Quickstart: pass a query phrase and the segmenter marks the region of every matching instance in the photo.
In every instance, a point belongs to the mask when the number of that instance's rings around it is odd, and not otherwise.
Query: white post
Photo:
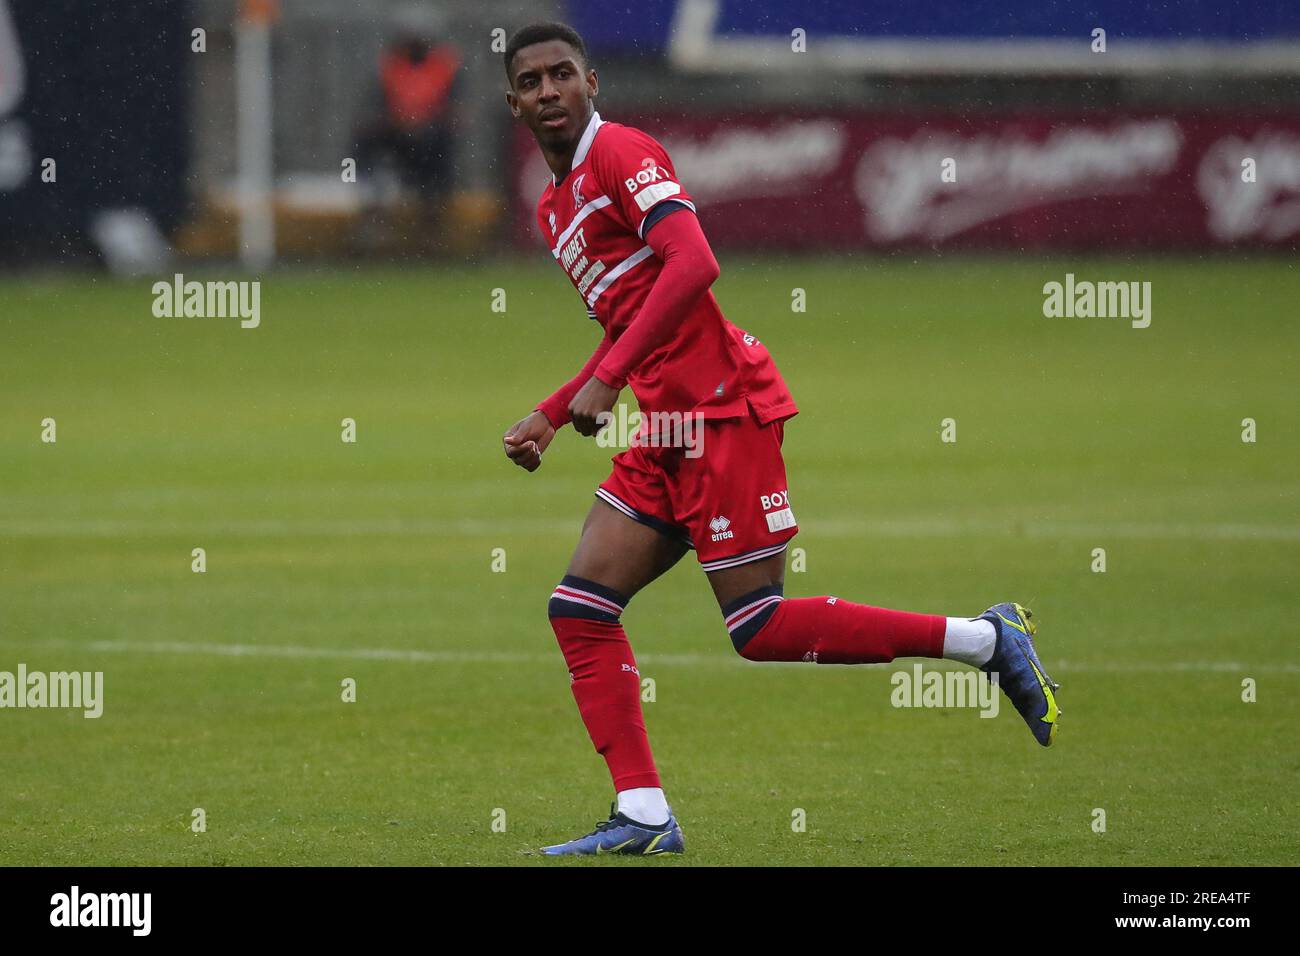
[[[273,191],[274,183],[272,121],[271,25],[275,10],[273,3],[244,0],[236,26],[235,47],[239,221],[239,251],[241,263],[250,270],[259,270],[271,265],[275,257],[275,230],[273,212]]]

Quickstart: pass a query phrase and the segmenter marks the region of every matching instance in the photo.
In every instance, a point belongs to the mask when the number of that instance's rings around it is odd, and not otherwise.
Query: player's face
[[[586,69],[577,51],[562,40],[552,40],[522,48],[515,56],[512,66],[512,88],[507,94],[507,100],[515,117],[523,120],[542,145],[557,152],[576,142],[592,112],[591,100],[597,95],[597,78],[594,70]]]

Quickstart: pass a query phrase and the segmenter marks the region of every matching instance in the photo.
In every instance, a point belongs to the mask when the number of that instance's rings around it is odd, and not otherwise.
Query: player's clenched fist
[[[555,431],[544,414],[539,411],[535,411],[510,427],[503,439],[505,453],[510,460],[529,471],[534,471],[540,466],[542,453],[553,439]]]
[[[599,418],[602,414],[611,412],[619,394],[619,390],[612,388],[593,376],[580,389],[568,407],[574,429],[580,434],[588,437],[594,436],[605,422]]]

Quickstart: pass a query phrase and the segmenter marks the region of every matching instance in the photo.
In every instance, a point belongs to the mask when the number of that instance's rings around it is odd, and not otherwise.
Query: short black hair
[[[511,36],[504,52],[504,64],[508,79],[513,85],[512,66],[514,58],[522,48],[536,44],[553,40],[560,40],[568,44],[578,52],[583,65],[589,66],[588,54],[583,40],[576,30],[566,24],[558,22],[541,22],[522,27]]]

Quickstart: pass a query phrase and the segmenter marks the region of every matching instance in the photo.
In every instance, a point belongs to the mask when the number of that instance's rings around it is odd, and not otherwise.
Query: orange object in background
[[[426,51],[420,59],[413,59],[407,49],[392,50],[384,54],[381,64],[382,87],[389,118],[394,125],[408,129],[421,127],[437,119],[442,113],[461,62],[459,54],[452,47],[440,46]]]
[[[240,0],[239,16],[241,20],[248,23],[265,24],[273,23],[279,17],[279,0]]]

